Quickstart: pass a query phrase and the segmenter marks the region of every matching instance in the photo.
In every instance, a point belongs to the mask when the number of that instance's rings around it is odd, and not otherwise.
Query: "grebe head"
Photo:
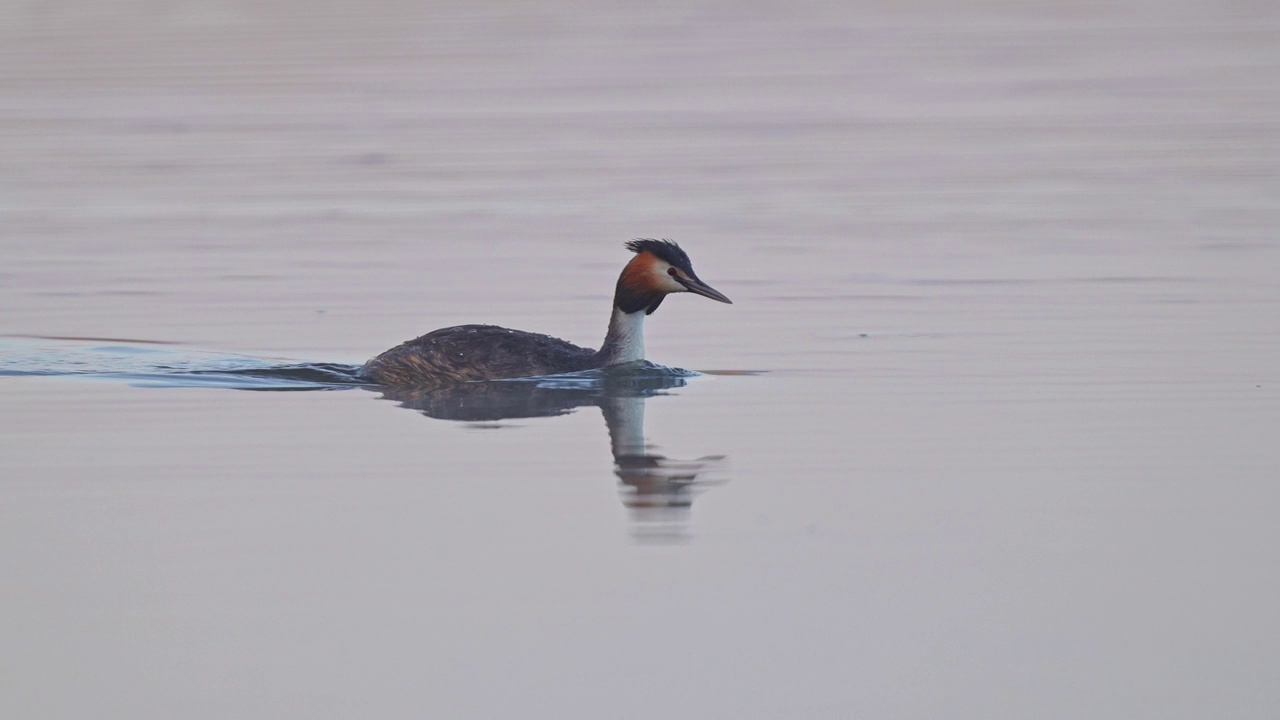
[[[624,269],[618,280],[615,297],[615,305],[625,313],[633,313],[643,309],[647,315],[655,311],[667,294],[679,292],[691,292],[717,301],[732,304],[731,300],[699,279],[693,269],[688,255],[675,243],[669,240],[636,239],[627,243],[625,247],[637,254]]]

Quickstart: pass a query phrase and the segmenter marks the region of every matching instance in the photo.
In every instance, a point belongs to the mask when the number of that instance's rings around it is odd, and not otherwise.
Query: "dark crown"
[[[634,253],[649,252],[664,261],[685,271],[692,272],[691,262],[687,254],[674,242],[668,239],[661,240],[646,238],[637,238],[626,243],[626,247]]]

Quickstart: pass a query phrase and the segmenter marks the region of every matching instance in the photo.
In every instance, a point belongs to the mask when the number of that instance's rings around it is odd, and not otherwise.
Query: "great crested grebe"
[[[551,336],[487,325],[464,325],[439,329],[388,350],[368,361],[362,368],[362,376],[378,384],[404,386],[539,376],[612,366],[644,359],[643,319],[654,312],[669,293],[690,292],[725,303],[733,301],[697,278],[687,254],[671,240],[635,239],[625,245],[636,254],[624,268],[616,284],[612,315],[603,345],[597,352]]]

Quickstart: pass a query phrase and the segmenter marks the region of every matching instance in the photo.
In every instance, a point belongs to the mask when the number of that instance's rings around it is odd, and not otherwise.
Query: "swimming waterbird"
[[[697,278],[687,254],[671,240],[635,239],[625,245],[635,255],[618,276],[608,330],[600,350],[590,350],[551,336],[488,325],[464,325],[439,329],[388,350],[368,361],[360,371],[365,378],[377,384],[402,386],[540,376],[613,366],[644,360],[643,323],[670,293],[690,292],[731,305],[730,299]]]

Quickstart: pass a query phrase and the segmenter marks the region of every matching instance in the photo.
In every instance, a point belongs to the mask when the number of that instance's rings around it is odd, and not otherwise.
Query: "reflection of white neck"
[[[613,365],[643,360],[644,354],[643,325],[646,313],[642,310],[631,313],[625,313],[616,306],[613,311],[605,341],[599,352],[604,365]]]
[[[645,399],[640,397],[606,397],[600,406],[609,432],[613,454],[616,462],[620,458],[633,456],[638,457],[645,455],[644,422]]]

